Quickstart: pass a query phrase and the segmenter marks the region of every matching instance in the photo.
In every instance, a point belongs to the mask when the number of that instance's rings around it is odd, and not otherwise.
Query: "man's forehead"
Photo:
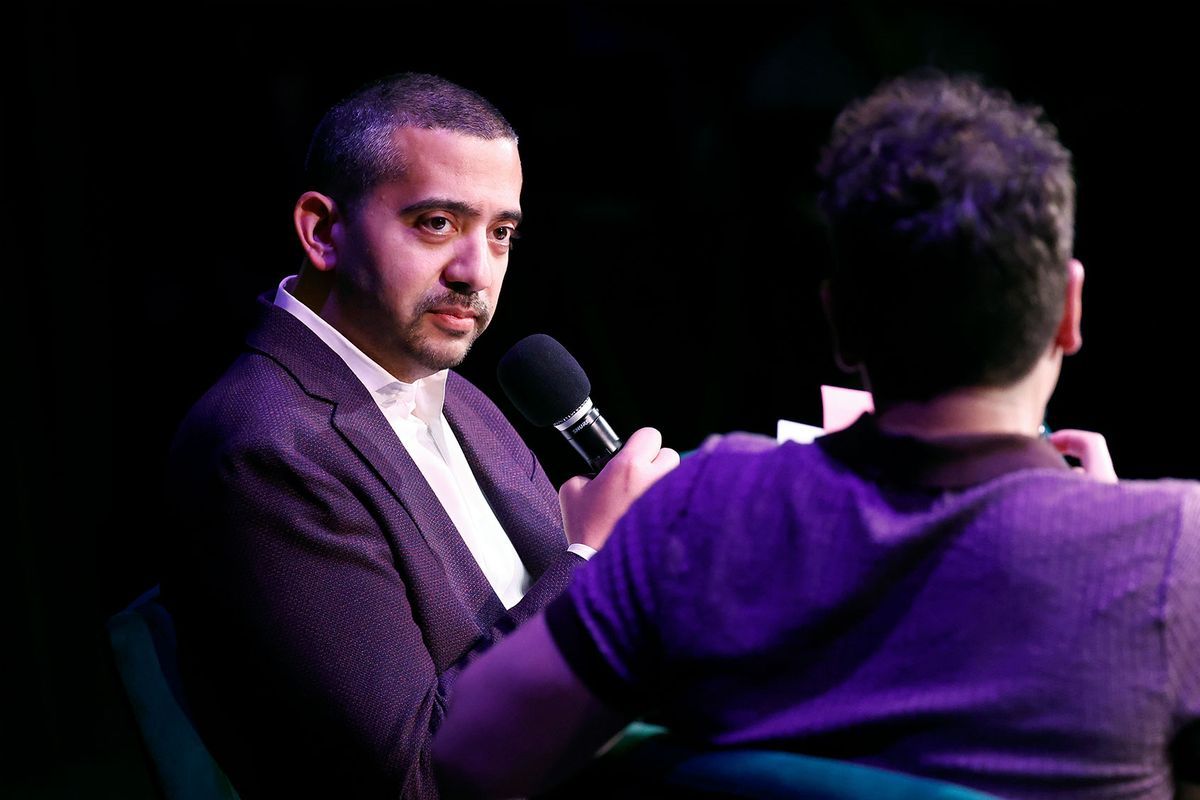
[[[522,180],[522,171],[516,142],[508,138],[487,139],[451,130],[400,128],[394,133],[393,142],[401,179],[415,185],[425,184],[436,194],[435,185],[460,185],[465,188],[473,187],[479,191],[493,194],[507,192],[519,193]]]
[[[385,177],[371,190],[371,194],[388,212],[408,216],[439,210],[453,213],[463,218],[519,222],[522,216],[520,201],[522,178],[520,166],[511,144],[503,140],[487,140],[459,135],[459,139],[474,139],[473,143],[438,142],[430,146],[419,146],[406,153],[403,167],[390,178]]]
[[[406,158],[501,158],[515,160],[519,165],[519,153],[516,140],[502,137],[494,138],[485,138],[461,131],[442,128],[431,128],[400,127],[393,130],[391,140],[398,154]]]

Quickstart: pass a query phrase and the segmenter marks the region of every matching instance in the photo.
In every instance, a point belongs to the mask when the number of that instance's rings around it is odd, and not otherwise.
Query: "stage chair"
[[[180,687],[175,652],[176,641],[173,623],[167,610],[159,600],[159,591],[156,585],[106,622],[109,648],[122,683],[156,785],[164,800],[238,800],[238,795],[201,740],[188,715]]]

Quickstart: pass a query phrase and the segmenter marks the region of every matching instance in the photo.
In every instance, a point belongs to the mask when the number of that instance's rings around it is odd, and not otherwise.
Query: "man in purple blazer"
[[[496,308],[520,211],[521,169],[514,130],[484,97],[435,76],[405,73],[370,84],[328,111],[314,135],[307,163],[309,187],[295,204],[294,224],[305,255],[303,267],[259,300],[259,318],[240,357],[187,414],[172,446],[168,487],[176,513],[161,591],[175,617],[185,699],[204,739],[243,797],[436,797],[427,745],[443,716],[446,693],[463,665],[543,607],[565,587],[574,569],[601,547],[614,520],[644,488],[679,462],[653,429],[638,430],[596,479],[571,481],[570,490],[589,509],[563,520],[557,495],[537,460],[494,404],[450,368],[460,363]]]
[[[809,445],[728,435],[687,460],[634,503],[601,551],[547,609],[474,664],[458,680],[433,752],[448,781],[471,796],[512,797],[555,783],[630,719],[650,711],[678,737],[702,745],[792,750],[947,780],[1013,799],[1170,800],[1179,786],[1200,783],[1200,482],[1179,480],[1117,481],[1101,439],[1076,430],[1040,437],[1039,428],[1065,358],[1080,349],[1083,267],[1072,255],[1075,189],[1070,154],[1038,110],[967,78],[919,73],[889,82],[839,115],[820,167],[837,262],[825,295],[842,363],[859,370],[872,391],[876,412]],[[1080,456],[1082,472],[1071,469],[1061,452]]]

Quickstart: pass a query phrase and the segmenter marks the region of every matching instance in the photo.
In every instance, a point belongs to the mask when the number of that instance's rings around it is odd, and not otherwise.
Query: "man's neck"
[[[315,313],[320,316],[332,290],[334,281],[332,272],[320,272],[306,262],[299,271],[296,281],[290,288],[290,293],[299,301],[308,307]]]
[[[928,439],[977,434],[1003,434],[1036,435],[1044,413],[1044,405],[1040,408],[1007,390],[981,387],[972,387],[952,391],[922,402],[910,401],[885,405],[876,414],[878,427],[885,433]]]
[[[1001,387],[968,387],[952,390],[925,401],[908,401],[889,403],[881,398],[876,398],[878,428],[886,433],[932,439],[963,435],[1000,434],[1037,435],[1044,418],[1047,403],[1057,381],[1061,364],[1061,354],[1052,348],[1025,377],[1012,384]]]
[[[1030,371],[1014,383],[999,387],[976,386],[954,389],[924,401],[889,402],[885,397],[875,397],[876,425],[884,433],[930,439],[967,435],[1000,434],[1037,435],[1043,422],[1047,405],[1061,373],[1063,349],[1053,341]]]

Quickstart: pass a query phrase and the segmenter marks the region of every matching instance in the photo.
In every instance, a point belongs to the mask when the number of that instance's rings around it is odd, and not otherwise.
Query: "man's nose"
[[[487,289],[491,285],[495,267],[493,255],[486,235],[471,235],[459,237],[454,249],[451,260],[447,265],[443,274],[445,281],[460,292],[473,293]]]

